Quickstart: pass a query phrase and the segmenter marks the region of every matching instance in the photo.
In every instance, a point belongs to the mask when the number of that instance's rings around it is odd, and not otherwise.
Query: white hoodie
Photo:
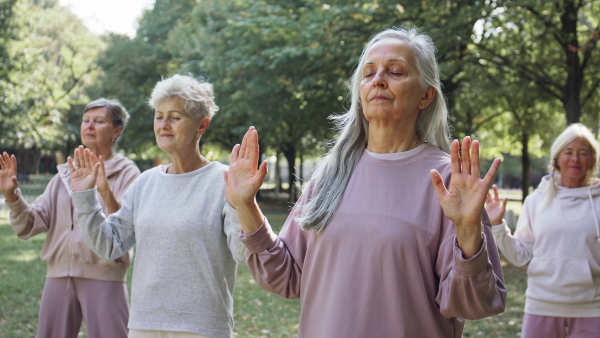
[[[517,266],[521,266],[530,263],[527,269],[528,279],[526,298],[525,313],[537,315],[561,317],[600,317],[600,214],[600,182],[580,188],[566,188],[556,184],[557,193],[551,204],[544,208],[545,191],[548,184],[554,184],[549,176],[545,176],[537,189],[525,200],[514,235],[512,235],[507,225],[493,227],[493,232],[497,245],[508,261]]]

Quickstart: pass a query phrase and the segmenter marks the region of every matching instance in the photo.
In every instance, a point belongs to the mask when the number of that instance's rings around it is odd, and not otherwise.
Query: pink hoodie
[[[130,264],[130,253],[112,261],[103,261],[87,246],[81,236],[76,215],[71,196],[70,175],[66,164],[57,165],[58,174],[54,176],[48,184],[43,194],[38,197],[32,204],[28,204],[21,196],[15,203],[6,203],[10,210],[10,220],[16,234],[24,240],[43,232],[48,233],[41,252],[42,261],[47,265],[47,278],[76,277],[108,281],[126,281],[126,271]],[[119,154],[104,162],[109,184],[117,200],[119,200],[132,182],[139,176],[140,171],[132,161]],[[108,210],[99,196],[105,215]]]

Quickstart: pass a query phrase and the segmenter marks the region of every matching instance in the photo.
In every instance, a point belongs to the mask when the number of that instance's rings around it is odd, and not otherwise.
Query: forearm
[[[243,203],[239,203],[236,207],[237,214],[241,225],[243,233],[250,234],[256,232],[264,221],[264,216],[261,211],[256,200],[251,201]]]
[[[474,256],[480,249],[483,242],[482,230],[482,226],[480,222],[479,225],[456,225],[456,235],[458,246],[462,250],[464,258],[468,259]]]
[[[99,192],[107,208],[108,212],[108,214],[111,214],[117,211],[121,206],[120,204],[115,197],[114,194],[110,188],[107,189]]]

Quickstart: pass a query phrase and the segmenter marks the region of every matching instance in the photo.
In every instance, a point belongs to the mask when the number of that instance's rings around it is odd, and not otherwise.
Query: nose
[[[384,88],[387,86],[387,82],[385,78],[385,73],[384,69],[379,69],[374,76],[373,82],[373,86],[376,87],[380,87]]]

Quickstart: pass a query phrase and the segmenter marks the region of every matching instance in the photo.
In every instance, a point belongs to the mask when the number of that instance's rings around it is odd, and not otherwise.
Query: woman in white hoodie
[[[492,222],[494,238],[506,259],[516,266],[527,265],[528,283],[522,333],[522,338],[537,337],[598,337],[600,326],[600,181],[596,176],[598,172],[599,144],[590,131],[583,124],[572,124],[563,131],[552,145],[551,152],[550,175],[545,176],[538,187],[525,201],[513,235],[503,219],[506,201],[499,201],[497,187],[493,187],[494,194],[488,194],[486,209]]]

